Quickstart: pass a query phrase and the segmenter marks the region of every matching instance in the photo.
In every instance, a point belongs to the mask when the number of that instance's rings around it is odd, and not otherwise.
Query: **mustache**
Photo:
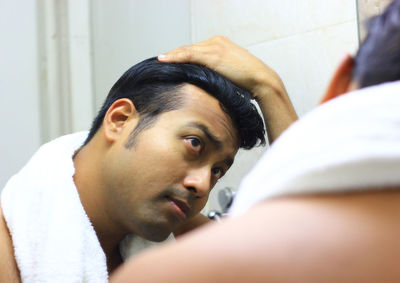
[[[182,199],[188,201],[189,205],[192,205],[196,197],[195,194],[188,190],[184,188],[172,187],[167,187],[162,194],[162,197],[174,197],[180,199]]]

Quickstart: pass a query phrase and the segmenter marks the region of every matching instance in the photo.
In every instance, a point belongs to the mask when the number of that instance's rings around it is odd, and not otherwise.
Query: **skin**
[[[229,79],[234,83],[250,92],[256,100],[262,111],[267,130],[269,142],[271,143],[298,118],[281,79],[277,73],[262,61],[243,48],[237,45],[224,36],[215,36],[205,41],[189,46],[183,46],[175,49],[169,52],[158,56],[158,60],[162,62],[172,62],[179,63],[186,62],[204,65],[216,71]]]
[[[118,100],[108,110],[102,127],[89,144],[80,150],[74,160],[76,171],[74,178],[81,200],[86,212],[91,220],[107,258],[110,272],[121,263],[118,248],[119,242],[129,233],[134,233],[144,238],[155,241],[164,240],[172,232],[200,212],[206,203],[211,189],[230,167],[238,148],[238,136],[230,118],[221,108],[218,101],[201,89],[192,85],[186,85],[181,90],[185,96],[185,106],[181,109],[163,113],[152,127],[140,133],[133,149],[126,149],[126,143],[130,134],[137,124],[140,117],[131,101],[127,99]]]
[[[279,136],[284,131],[298,118],[282,81],[278,74],[261,60],[250,53],[246,49],[239,46],[234,43],[227,38],[222,36],[215,36],[205,41],[189,46],[183,46],[175,49],[169,52],[158,56],[158,60],[162,62],[179,63],[187,62],[206,66],[216,71],[226,77],[237,85],[247,90],[256,100],[262,112],[266,126],[268,139],[269,143],[273,143]],[[175,236],[179,236],[200,226],[210,221],[204,216],[199,214],[173,232]]]
[[[396,192],[371,193],[327,196],[314,196],[276,199],[272,201],[266,201],[254,207],[241,217],[224,221],[219,224],[208,225],[184,236],[175,244],[171,244],[143,253],[122,266],[110,279],[111,283],[124,282],[282,282],[400,282],[400,274],[398,267],[398,255],[400,251],[398,240],[400,233],[398,222],[400,215],[400,193]]]
[[[127,195],[127,187],[135,184],[114,179],[114,184],[109,184],[115,170],[108,170],[107,166],[113,165],[115,169],[119,164],[119,158],[112,158],[113,154],[121,156],[121,161],[127,161],[127,155],[122,150],[123,141],[127,138],[128,132],[136,125],[138,118],[133,106],[123,101],[119,101],[111,107],[104,121],[103,127],[90,143],[77,154],[75,158],[76,174],[74,178],[84,207],[94,226],[102,247],[106,254],[109,271],[113,270],[122,262],[117,247],[118,243],[128,231],[133,231],[139,234],[144,233],[153,236],[159,234],[158,240],[164,237],[168,231],[173,231],[175,236],[183,234],[209,222],[207,218],[197,212],[204,206],[206,199],[205,195],[195,202],[195,209],[191,209],[190,218],[177,224],[173,220],[170,226],[165,219],[158,231],[154,231],[150,224],[135,228],[128,215],[136,212],[130,211],[129,206],[123,199]],[[177,49],[161,60],[167,60],[186,61],[186,54],[191,58],[193,63],[200,63],[215,69],[238,85],[250,91],[258,102],[266,119],[269,141],[271,142],[297,118],[296,114],[290,102],[283,84],[277,74],[260,60],[253,56],[244,49],[234,44],[224,37],[216,37],[200,44],[199,56],[188,53],[182,53]],[[108,184],[111,189],[119,181],[118,187],[123,189],[118,193],[107,191],[102,184]],[[177,186],[164,184],[159,186],[160,190],[164,189],[175,190],[186,186],[181,184]],[[104,174],[98,175],[94,164],[101,164]],[[107,161],[101,159],[97,153],[107,151]],[[232,151],[229,155],[233,156],[237,149],[237,145],[230,146]],[[129,171],[124,172],[129,175],[125,180],[132,179]],[[236,141],[236,137],[231,138],[230,143]],[[215,54],[211,61],[209,54]],[[131,202],[140,200],[131,198]],[[153,184],[155,178],[148,182]],[[163,168],[171,168],[170,164]],[[173,171],[169,177],[173,179]],[[108,180],[102,180],[108,175]],[[212,50],[207,51],[208,45]],[[237,133],[230,133],[232,137]],[[5,238],[9,238],[9,234],[7,233]],[[143,168],[130,168],[141,170]],[[154,194],[147,197],[158,196]],[[158,227],[153,222],[153,227]],[[151,167],[155,164],[147,164]],[[104,208],[99,210],[98,206]],[[203,56],[204,61],[200,61]],[[147,172],[142,175],[146,176]]]
[[[268,139],[270,143],[274,142],[284,130],[288,128],[298,118],[281,79],[277,73],[262,61],[258,58],[254,56],[245,49],[237,45],[224,36],[215,36],[205,41],[189,46],[183,46],[175,49],[165,54],[159,55],[158,59],[162,62],[181,63],[185,62],[203,65],[213,69],[227,78],[237,85],[249,91],[258,103],[263,114],[266,125]],[[199,214],[173,232],[175,236],[179,236],[200,226],[210,221],[204,216]]]
[[[110,282],[125,282],[400,282],[400,274],[397,265],[400,248],[398,241],[400,230],[398,223],[400,215],[400,186],[388,188],[384,187],[370,188],[372,192],[330,195],[296,196],[266,200],[253,207],[241,217],[226,220],[221,224],[207,225],[182,237],[174,244],[169,244],[142,254],[125,264],[112,275]],[[347,55],[340,65],[322,101],[324,102],[357,88],[357,83],[351,80],[353,59]],[[186,58],[189,62],[199,59],[199,63],[207,64],[215,59],[214,55],[201,59],[197,58],[198,45],[193,48],[187,47],[167,54],[163,60],[181,60],[175,58]],[[269,92],[267,87],[263,93]],[[226,39],[216,38],[217,41]]]
[[[152,127],[140,133],[134,147],[128,150],[125,145],[130,134],[137,124],[140,118],[132,102],[127,99],[118,100],[109,109],[105,116],[102,126],[91,141],[76,154],[74,160],[76,171],[74,178],[82,204],[95,229],[101,245],[106,255],[108,269],[110,273],[122,263],[118,248],[119,242],[130,232],[154,241],[164,240],[171,232],[183,233],[206,222],[199,212],[206,203],[211,189],[230,167],[239,146],[238,136],[230,118],[220,107],[219,101],[201,89],[192,85],[186,85],[181,90],[185,96],[185,104],[183,108],[161,114]],[[13,253],[11,238],[2,214],[0,224],[1,269],[6,272],[0,272],[0,282],[20,282],[20,277]]]
[[[21,282],[20,277],[19,271],[14,257],[14,253],[11,238],[2,212],[1,205],[0,208],[0,249],[1,253],[0,260],[0,282]]]
[[[133,181],[141,182],[146,180],[132,180],[129,170],[155,167],[134,168],[132,164],[126,164],[129,159],[123,149],[123,141],[127,139],[128,129],[133,129],[138,120],[134,107],[125,101],[119,101],[112,106],[108,112],[102,128],[89,145],[81,150],[75,159],[76,173],[74,177],[83,204],[92,222],[107,257],[110,272],[122,262],[116,246],[128,231],[135,231],[139,234],[144,232],[153,236],[159,232],[162,236],[172,229],[175,235],[182,234],[208,222],[205,217],[200,214],[196,214],[205,203],[205,197],[196,200],[192,210],[193,217],[179,224],[165,219],[157,232],[142,217],[141,227],[135,227],[127,215],[137,213],[130,210],[128,202],[137,202],[140,198],[144,200],[148,199],[150,204],[155,205],[162,190],[182,190],[186,186],[182,184],[169,186],[165,184],[159,186],[160,191],[158,195],[154,190],[149,191],[147,195],[138,195],[138,199],[124,197],[129,196],[129,186],[135,185]],[[225,37],[214,37],[209,40],[190,46],[178,48],[158,58],[162,62],[191,62],[205,65],[215,70],[251,93],[259,104],[266,122],[269,141],[273,142],[297,117],[280,77],[270,68],[246,50],[236,45]],[[3,228],[0,232],[2,244],[8,247],[2,254],[3,258],[13,266],[13,270],[17,270],[14,258],[10,251],[11,243],[10,234]],[[120,161],[124,161],[127,166],[124,172],[128,177],[123,180],[116,178],[111,178],[119,174],[113,174]],[[0,282],[4,278],[11,283],[8,273],[17,281],[18,277],[15,272],[7,273],[0,272]],[[100,164],[103,174],[99,176],[94,167],[96,164]],[[104,161],[96,153],[107,151],[107,157]],[[108,184],[110,188],[122,189],[112,192],[104,188],[103,184]],[[173,214],[168,204],[163,203],[162,207],[166,207],[167,214]],[[173,182],[175,176],[173,171],[167,181]],[[153,179],[149,181],[152,188],[156,187]],[[153,216],[157,216],[157,210],[151,212]],[[143,177],[147,176],[147,172],[143,172]],[[147,165],[158,166],[158,163]],[[132,183],[124,182],[131,179]],[[228,153],[234,155],[235,151]],[[98,207],[104,208],[99,211]],[[237,149],[237,145],[232,146]]]

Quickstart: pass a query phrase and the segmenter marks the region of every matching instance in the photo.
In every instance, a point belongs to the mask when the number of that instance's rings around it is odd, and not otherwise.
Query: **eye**
[[[220,178],[224,175],[224,170],[220,167],[215,167],[214,169],[213,167],[211,171],[214,176],[219,179]]]
[[[185,143],[191,150],[196,152],[197,153],[201,153],[201,152],[203,148],[202,143],[200,139],[195,137],[189,137],[185,138]]]

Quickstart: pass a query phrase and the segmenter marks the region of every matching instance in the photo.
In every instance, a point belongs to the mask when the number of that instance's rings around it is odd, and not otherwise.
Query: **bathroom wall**
[[[93,78],[96,109],[100,107],[109,90],[123,72],[133,65],[147,58],[160,54],[178,46],[191,43],[190,22],[190,1],[184,0],[148,0],[144,1],[120,0],[109,1],[105,0],[91,0],[91,17],[93,52]]]
[[[21,122],[10,124],[8,130],[12,135],[10,139],[2,142],[1,154],[7,158],[1,160],[0,187],[25,162],[41,142],[61,133],[83,129],[89,125],[90,117],[94,116],[112,85],[127,68],[143,59],[166,51],[178,46],[200,41],[215,35],[225,35],[263,60],[277,71],[284,81],[297,112],[302,116],[317,104],[338,62],[345,52],[354,52],[357,47],[357,17],[355,0],[305,0],[301,1],[285,0],[278,1],[270,0],[168,0],[117,0],[113,1],[99,0],[59,0],[52,13],[46,0],[39,0],[35,3],[25,0],[23,9],[17,9],[21,5],[11,1],[1,2],[0,11],[2,24],[0,29],[4,38],[10,38],[10,45],[2,46],[1,58],[10,60],[1,70],[3,79],[1,97],[3,106],[11,103],[16,96],[4,96],[11,91],[19,95],[25,95],[30,101],[22,106],[32,110],[24,112],[26,119]],[[237,189],[241,178],[248,172],[265,149],[259,148],[248,152],[240,151],[232,169],[217,185],[214,191],[227,186]],[[44,85],[38,78],[38,70],[49,72],[47,59],[54,63],[58,81],[55,86],[50,76]],[[4,80],[3,73],[18,74],[18,67],[10,61],[18,61],[20,66],[26,66],[24,81],[15,88],[16,78]],[[63,105],[64,116],[58,116],[59,121],[50,125],[46,124],[55,115],[50,112],[54,103]],[[62,90],[58,101],[43,94],[50,88]],[[36,24],[41,27],[40,31],[47,30],[47,34],[36,43]],[[206,211],[218,207],[215,195],[211,195]],[[16,112],[9,108],[0,112],[4,121]],[[37,9],[43,13],[49,23],[37,16]],[[22,22],[12,15],[11,10],[23,18]],[[57,64],[57,52],[65,57]],[[42,110],[39,114],[38,91],[40,95]],[[51,31],[52,25],[59,26],[54,35]],[[22,134],[29,138],[29,143],[20,138]],[[51,51],[43,53],[43,45]],[[13,26],[13,32],[9,31],[8,26]],[[40,124],[47,131],[40,131]]]
[[[323,94],[332,75],[338,63],[345,53],[354,53],[358,46],[357,23],[356,2],[347,0],[331,0],[327,1],[313,0],[294,1],[290,0],[249,0],[245,1],[237,0],[192,0],[191,14],[192,18],[192,38],[194,42],[205,39],[216,34],[221,34],[227,36],[237,43],[247,48],[250,52],[259,57],[278,72],[282,78],[296,110],[300,117],[315,107]],[[240,181],[258,159],[264,149],[258,149],[248,152],[240,151],[231,170],[217,185],[214,191],[227,186],[237,188]],[[215,193],[210,196],[209,209],[218,208]]]
[[[28,0],[18,1],[5,0],[0,2],[0,33],[2,40],[0,51],[0,100],[2,107],[0,114],[0,118],[3,123],[3,134],[0,144],[0,191],[4,186],[6,181],[24,165],[38,148],[42,144],[61,135],[88,128],[93,117],[94,109],[92,98],[91,66],[88,0],[40,0],[32,1]]]
[[[96,108],[99,108],[107,92],[118,77],[131,65],[145,58],[153,56],[175,47],[204,40],[214,35],[225,35],[262,59],[279,73],[284,81],[297,112],[301,116],[316,106],[327,85],[329,79],[342,56],[347,52],[353,53],[358,45],[356,2],[347,0],[332,0],[328,1],[308,0],[301,1],[283,0],[279,1],[269,0],[194,0],[188,1],[184,0],[164,1],[160,0],[142,1],[119,0],[111,1],[92,1],[93,72]],[[240,151],[236,158],[235,164],[230,171],[217,185],[213,192],[227,186],[237,189],[242,178],[252,167],[266,148],[258,148],[248,152]],[[219,208],[214,192],[205,211]]]
[[[0,156],[0,192],[11,175],[16,173],[30,157],[33,152],[40,146],[40,139],[39,96],[38,98],[39,85],[37,37],[36,14],[35,2],[28,0],[18,1],[0,1],[0,36],[1,40],[0,49],[0,119],[1,123]]]

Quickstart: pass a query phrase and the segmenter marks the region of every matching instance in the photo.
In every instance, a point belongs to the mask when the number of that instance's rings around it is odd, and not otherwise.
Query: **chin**
[[[144,238],[150,241],[157,242],[161,242],[167,239],[172,232],[170,231],[167,233],[160,234],[158,233],[153,233],[145,237]]]
[[[160,242],[166,240],[172,232],[172,230],[168,228],[164,227],[161,227],[165,225],[157,225],[157,227],[151,226],[153,227],[149,227],[140,233],[140,236],[145,239],[151,241],[156,242]]]

